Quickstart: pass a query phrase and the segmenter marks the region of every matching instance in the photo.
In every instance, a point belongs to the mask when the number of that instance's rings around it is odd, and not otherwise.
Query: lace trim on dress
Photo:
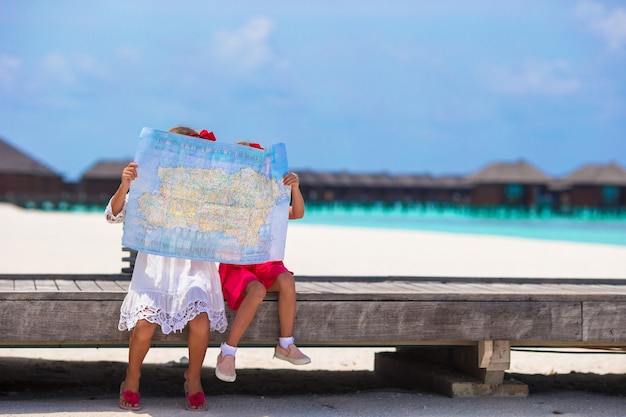
[[[111,204],[112,197],[109,201],[105,210],[105,215],[107,222],[112,223],[121,223],[125,220],[126,208],[128,200],[128,193],[125,197],[124,205],[122,209],[117,216],[113,215]]]
[[[153,306],[138,306],[128,313],[121,312],[118,328],[120,331],[125,330],[132,330],[136,325],[138,320],[145,320],[160,326],[163,333],[168,334],[172,332],[182,332],[187,323],[203,312],[206,313],[210,321],[210,330],[224,333],[227,327],[227,320],[225,311],[215,311],[210,308],[207,302],[203,301],[196,301],[189,304],[185,310],[173,313],[168,313]]]

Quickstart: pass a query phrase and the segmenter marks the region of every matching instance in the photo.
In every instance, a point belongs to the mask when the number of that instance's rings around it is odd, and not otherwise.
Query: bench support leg
[[[453,397],[492,396],[528,396],[528,386],[513,380],[504,380],[505,372],[510,366],[510,341],[478,341],[475,345],[467,346],[424,347],[398,347],[395,352],[381,352],[376,354],[375,363],[375,373],[399,386],[408,388],[417,387],[441,393]]]

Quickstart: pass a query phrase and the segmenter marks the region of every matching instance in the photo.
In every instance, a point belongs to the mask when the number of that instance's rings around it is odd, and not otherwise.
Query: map
[[[279,143],[263,150],[243,145],[215,142],[203,139],[145,128],[141,132],[134,161],[138,164],[138,177],[130,185],[122,244],[141,252],[171,257],[239,264],[250,264],[283,259],[286,237],[290,198],[290,187],[283,185],[282,178],[287,172],[287,158],[284,144]]]

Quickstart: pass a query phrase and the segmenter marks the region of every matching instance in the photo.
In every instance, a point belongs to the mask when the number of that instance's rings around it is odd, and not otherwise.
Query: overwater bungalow
[[[550,198],[546,188],[551,178],[525,161],[521,160],[513,163],[500,162],[491,164],[476,172],[465,177],[471,189],[470,194],[470,202],[472,206],[502,206],[532,208],[543,203]]]
[[[95,163],[83,173],[78,184],[76,184],[76,200],[99,204],[106,204],[115,191],[116,191],[120,184],[122,170],[127,166],[130,160],[103,160]]]
[[[560,204],[566,208],[568,207],[577,208],[581,207],[607,209],[626,208],[626,169],[614,162],[606,164],[587,164],[560,179],[563,189],[561,192]]]
[[[452,175],[435,177],[427,173],[394,175],[384,172],[378,173],[322,172],[310,170],[296,170],[300,178],[300,187],[307,202],[323,204],[335,203],[344,204],[433,204],[484,207],[538,208],[549,207],[562,212],[578,207],[605,210],[626,209],[626,169],[616,163],[585,165],[566,176],[552,179],[527,162],[521,160],[513,163],[501,162],[493,163],[470,175]],[[106,204],[119,185],[121,173],[130,160],[100,160],[87,169],[77,183],[64,182],[62,177],[52,170],[0,138],[0,201],[8,201],[23,205],[33,203],[38,207],[43,202],[98,205]]]
[[[299,177],[301,190],[305,199],[310,202],[326,202],[343,201],[355,197],[351,189],[352,182],[348,173],[341,173],[317,172],[309,170],[297,171]]]
[[[300,186],[306,201],[317,202],[371,203],[375,202],[390,203],[422,203],[426,202],[447,203],[461,203],[469,201],[469,186],[466,180],[461,176],[449,176],[436,178],[426,174],[414,174],[393,175],[386,173],[352,173],[342,172],[336,173],[306,171],[299,171]]]
[[[5,201],[23,205],[27,202],[39,202],[52,199],[56,200],[62,195],[64,188],[63,177],[42,163],[0,138],[0,201]]]

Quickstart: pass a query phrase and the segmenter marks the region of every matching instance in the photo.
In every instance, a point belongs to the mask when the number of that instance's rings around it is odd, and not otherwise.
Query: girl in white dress
[[[153,334],[158,324],[164,334],[183,330],[185,326],[189,327],[188,341],[189,359],[188,369],[184,373],[185,382],[186,408],[195,411],[206,410],[206,404],[201,382],[201,370],[209,340],[210,331],[225,332],[227,325],[220,279],[215,263],[153,255],[138,252],[129,289],[121,307],[118,329],[132,331],[129,342],[129,360],[125,378],[120,387],[119,407],[129,410],[140,410],[139,386],[142,363],[150,347]],[[124,222],[130,184],[137,176],[137,163],[131,162],[122,172],[120,186],[109,202],[105,212],[107,221],[111,223],[120,223]],[[202,137],[214,140],[212,133],[203,131],[199,134],[194,130],[186,127],[170,128],[170,132]]]

